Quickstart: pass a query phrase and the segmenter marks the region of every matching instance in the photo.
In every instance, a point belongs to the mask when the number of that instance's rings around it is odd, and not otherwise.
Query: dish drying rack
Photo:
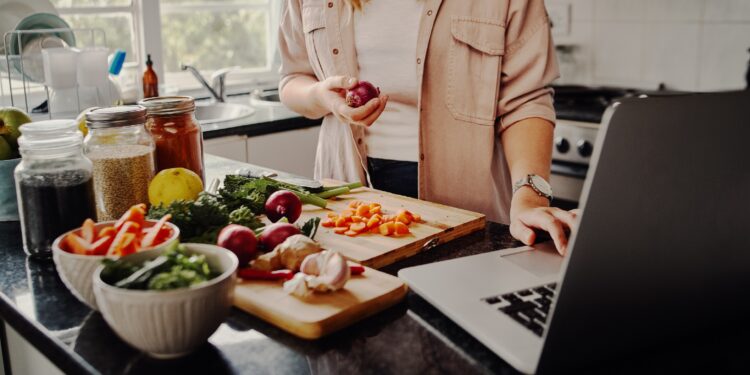
[[[42,100],[30,106],[30,101],[34,94],[40,94],[43,90],[43,99],[48,103],[47,117],[53,120],[53,110],[49,107],[50,101],[50,91],[43,76],[41,82],[32,80],[27,70],[29,63],[35,61],[39,63],[42,59],[41,49],[31,54],[24,54],[24,41],[28,44],[39,38],[50,37],[58,37],[62,34],[68,34],[73,35],[74,45],[67,45],[67,48],[75,49],[82,46],[87,48],[108,47],[105,30],[99,28],[56,28],[52,29],[16,30],[4,33],[2,49],[4,55],[0,55],[5,61],[0,61],[0,98],[10,98],[10,105],[24,109],[26,113],[33,117],[39,113],[31,114],[34,108],[44,103]],[[77,112],[82,112],[79,94],[80,86],[76,85],[76,101],[78,105]],[[11,51],[11,46],[15,39],[17,51]],[[108,85],[108,95],[112,96],[112,88]],[[7,87],[8,92],[4,92]]]

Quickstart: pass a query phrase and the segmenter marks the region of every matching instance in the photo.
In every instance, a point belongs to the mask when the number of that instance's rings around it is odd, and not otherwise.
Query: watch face
[[[552,192],[551,187],[547,181],[541,177],[536,175],[532,175],[531,177],[531,181],[536,188],[544,194],[550,196],[552,195]]]

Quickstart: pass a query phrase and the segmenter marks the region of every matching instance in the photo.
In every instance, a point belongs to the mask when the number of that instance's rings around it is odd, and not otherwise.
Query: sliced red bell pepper
[[[240,268],[238,271],[238,276],[243,279],[248,280],[291,280],[294,276],[294,272],[290,270],[262,271],[249,268]]]
[[[161,218],[156,224],[147,231],[143,238],[141,242],[141,247],[145,248],[153,246],[157,244],[156,240],[158,236],[161,232],[166,222],[171,219],[171,214],[167,214]]]
[[[64,241],[66,244],[69,252],[76,254],[85,255],[90,248],[91,244],[87,241],[74,233],[70,233],[65,237]]]
[[[138,224],[142,227],[145,221],[145,213],[146,215],[145,205],[135,205],[126,211],[115,224],[115,229],[119,230],[125,223],[130,222],[134,222]]]
[[[98,239],[96,242],[92,243],[87,251],[87,255],[105,255],[110,246],[114,239],[114,236],[106,236]]]

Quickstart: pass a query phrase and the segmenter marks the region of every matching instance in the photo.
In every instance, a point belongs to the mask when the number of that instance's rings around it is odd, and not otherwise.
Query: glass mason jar
[[[51,254],[51,245],[55,238],[64,233],[80,226],[85,219],[95,217],[95,211],[92,162],[82,153],[82,136],[75,121],[69,120],[51,120],[26,124],[20,127],[19,149],[22,159],[14,172],[21,225],[24,251],[33,258],[49,258]]]
[[[86,155],[93,163],[97,217],[99,221],[116,220],[132,206],[141,203],[148,203],[148,186],[155,173],[154,158],[154,141],[144,126],[146,118],[146,108],[135,105],[92,109],[86,113],[86,121],[89,132],[84,141],[84,150]]]
[[[146,127],[153,137],[156,145],[156,164],[157,172],[166,169],[180,167],[188,169],[196,173],[205,183],[204,174],[203,143],[202,130],[194,115],[195,104],[193,97],[183,96],[167,96],[144,99],[138,103],[147,108],[147,116]]]

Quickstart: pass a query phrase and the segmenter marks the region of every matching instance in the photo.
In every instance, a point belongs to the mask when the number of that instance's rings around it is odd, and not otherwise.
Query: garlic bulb
[[[304,296],[311,290],[319,292],[335,291],[343,288],[351,276],[351,272],[347,261],[337,251],[322,251],[324,252],[312,254],[307,256],[302,263],[301,272],[295,275],[293,279],[284,283],[284,289],[287,293],[299,296]]]

